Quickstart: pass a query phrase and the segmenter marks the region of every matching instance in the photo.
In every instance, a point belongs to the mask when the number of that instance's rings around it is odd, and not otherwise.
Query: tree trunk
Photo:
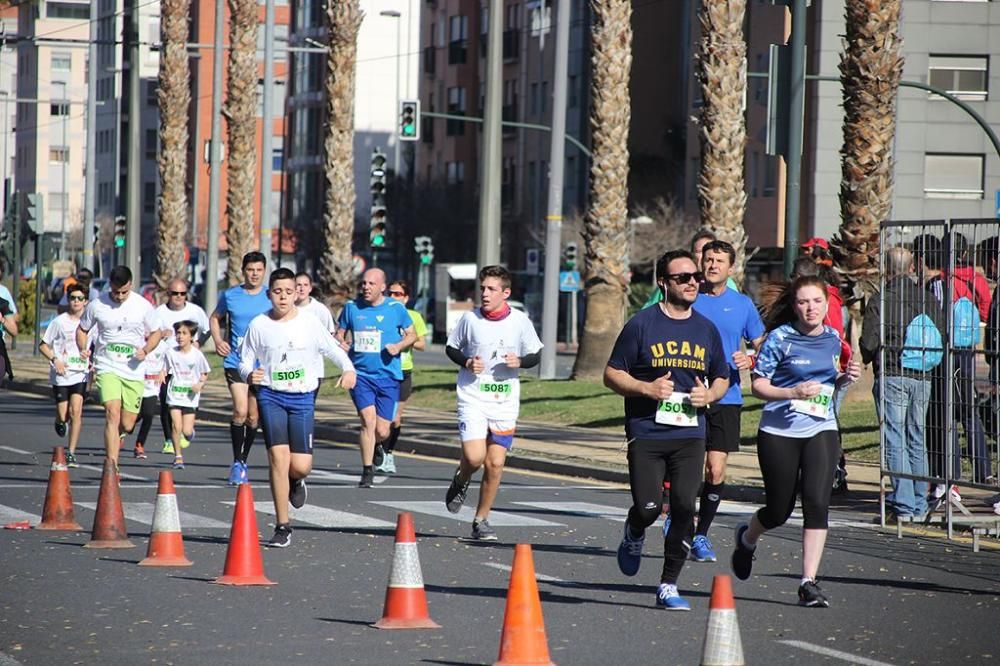
[[[703,0],[699,14],[701,33],[698,68],[703,101],[700,119],[701,161],[698,189],[698,196],[702,226],[715,234],[718,239],[731,243],[736,251],[733,279],[742,285],[745,262],[746,233],[743,226],[747,199],[744,189],[744,174],[746,131],[743,103],[746,92],[746,44],[743,33],[746,0]]]
[[[627,278],[628,221],[627,217],[628,137],[631,117],[629,84],[631,61],[631,4],[629,0],[594,0],[592,4],[593,18],[592,41],[592,66],[593,74],[591,116],[592,139],[591,190],[584,231],[586,265],[584,287],[586,294],[586,312],[583,332],[573,371],[573,378],[596,378],[601,376],[617,336],[622,328],[627,304]]]
[[[327,97],[327,133],[324,144],[326,188],[323,235],[326,247],[320,261],[319,282],[330,306],[336,310],[355,296],[356,289],[352,245],[354,226],[355,193],[353,168],[354,110],[355,73],[357,52],[357,37],[363,16],[358,0],[341,0],[327,4],[329,48],[325,86]]]
[[[228,149],[227,160],[227,173],[228,185],[226,203],[228,256],[227,267],[227,280],[230,285],[242,283],[242,257],[256,247],[254,209],[257,163],[256,153],[257,103],[257,0],[229,0],[230,14],[230,46],[228,68],[227,95],[223,113],[227,120]]]
[[[158,88],[158,97],[160,116],[160,150],[158,164],[161,189],[158,212],[155,279],[158,299],[163,301],[169,281],[185,276],[184,248],[188,217],[188,204],[186,192],[189,138],[187,124],[190,101],[188,39],[188,17],[191,0],[163,0],[161,7],[162,34],[163,42]]]

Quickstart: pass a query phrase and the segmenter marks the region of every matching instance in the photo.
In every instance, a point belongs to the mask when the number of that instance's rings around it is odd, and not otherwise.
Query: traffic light
[[[421,265],[430,265],[434,259],[434,246],[431,238],[427,236],[419,236],[414,238],[414,247],[415,251],[418,255],[419,259]]]
[[[568,242],[564,250],[564,265],[571,270],[576,267],[578,260],[578,244],[575,242]]]
[[[38,234],[42,232],[44,225],[42,199],[42,195],[37,193],[24,193],[23,219],[30,232],[34,234]]]
[[[420,104],[419,100],[401,100],[400,104],[399,127],[398,132],[400,140],[407,141],[419,141]]]
[[[126,243],[126,220],[124,216],[118,216],[115,218],[114,229],[114,248],[124,248]]]
[[[370,213],[370,230],[369,243],[371,248],[376,249],[384,248],[386,244],[387,228],[386,187],[387,183],[386,156],[377,148],[373,151],[371,159],[370,180],[371,208]]]

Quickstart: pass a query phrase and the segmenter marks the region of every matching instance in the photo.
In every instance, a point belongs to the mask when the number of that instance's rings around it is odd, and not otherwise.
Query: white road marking
[[[350,484],[352,487],[356,487],[360,479],[360,474],[348,474],[333,472],[318,469],[314,469],[309,473],[309,478],[314,479],[320,479]],[[387,477],[383,475],[375,475],[374,482],[376,485],[386,483]]]
[[[152,523],[154,504],[145,502],[123,502],[123,508],[126,519],[149,527]],[[230,524],[195,514],[180,511],[179,516],[182,529],[186,528],[199,529],[230,529]],[[96,511],[96,503],[90,502],[73,502],[77,505],[92,511]]]
[[[0,450],[4,450],[18,454],[35,457],[49,455],[45,452],[31,452],[8,446],[0,446]],[[122,478],[127,478],[142,481],[150,482],[153,480],[144,477],[127,473],[119,470],[119,476]],[[95,471],[99,473],[103,473],[103,468],[94,466],[80,464],[79,468]]]
[[[0,505],[0,527],[7,524],[27,520],[33,526],[41,522],[41,516],[34,514],[22,511],[13,507]]]
[[[616,522],[624,521],[628,513],[628,507],[610,506],[587,502],[513,502],[513,504],[548,510],[557,513],[564,513],[577,515],[597,517]]]
[[[23,450],[8,446],[0,446],[0,450],[4,450],[18,454],[23,455],[27,455],[31,456],[42,455],[41,453],[36,454],[36,453]]]
[[[360,529],[383,528],[390,528],[395,527],[395,523],[357,514],[310,505],[306,505],[300,509],[289,507],[291,520],[327,528]],[[255,511],[275,516],[274,503],[266,501],[254,501]],[[233,506],[235,502],[226,500],[223,504]]]
[[[574,582],[561,579],[557,577],[540,574],[536,572],[535,576],[536,580],[544,582],[558,583],[568,585],[578,585]],[[480,562],[485,566],[501,570],[510,573],[512,570],[512,566],[500,563],[492,562]]]
[[[892,666],[889,663],[875,660],[820,646],[801,641],[788,640],[779,641],[779,643],[795,647],[821,655],[864,666]]]
[[[469,523],[475,518],[475,510],[467,506],[463,507],[458,514],[451,514],[440,499],[435,501],[375,501],[371,503],[406,511],[410,511]],[[506,512],[496,511],[491,511],[489,515],[489,523],[494,526],[512,527],[517,526],[548,527],[565,527],[563,523],[557,523]]]

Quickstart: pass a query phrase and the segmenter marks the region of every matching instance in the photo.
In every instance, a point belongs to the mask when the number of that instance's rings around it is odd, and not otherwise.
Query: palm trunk
[[[700,123],[701,155],[702,159],[698,190],[702,226],[715,234],[718,239],[731,243],[736,251],[736,262],[734,266],[734,280],[741,285],[744,271],[746,235],[743,225],[747,199],[744,189],[744,175],[746,128],[743,104],[746,92],[746,43],[742,32],[747,0],[703,0],[700,11],[701,34],[699,60],[699,72],[703,101]]]
[[[573,372],[574,378],[595,378],[601,376],[617,336],[623,326],[627,302],[627,272],[628,222],[627,218],[628,140],[631,114],[629,84],[632,55],[631,4],[629,0],[594,0],[592,4],[593,18],[592,43],[592,68],[593,72],[591,117],[592,139],[591,191],[584,230],[586,265],[584,286],[587,305],[583,333]]]
[[[228,185],[226,203],[228,252],[227,279],[230,286],[242,282],[242,257],[256,247],[254,209],[257,160],[256,156],[257,58],[257,0],[229,0],[230,14],[230,49],[228,63],[227,95],[223,113],[227,120],[228,149],[227,162]]]

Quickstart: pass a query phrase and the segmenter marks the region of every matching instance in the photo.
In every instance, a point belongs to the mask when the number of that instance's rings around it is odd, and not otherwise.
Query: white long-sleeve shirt
[[[270,387],[274,390],[292,393],[310,393],[318,387],[317,366],[322,367],[320,355],[327,357],[345,372],[354,372],[354,367],[348,356],[324,327],[313,315],[299,311],[294,318],[283,321],[276,321],[267,313],[259,315],[251,321],[240,349],[240,374],[246,380],[258,366],[264,370],[264,378],[260,385]]]

